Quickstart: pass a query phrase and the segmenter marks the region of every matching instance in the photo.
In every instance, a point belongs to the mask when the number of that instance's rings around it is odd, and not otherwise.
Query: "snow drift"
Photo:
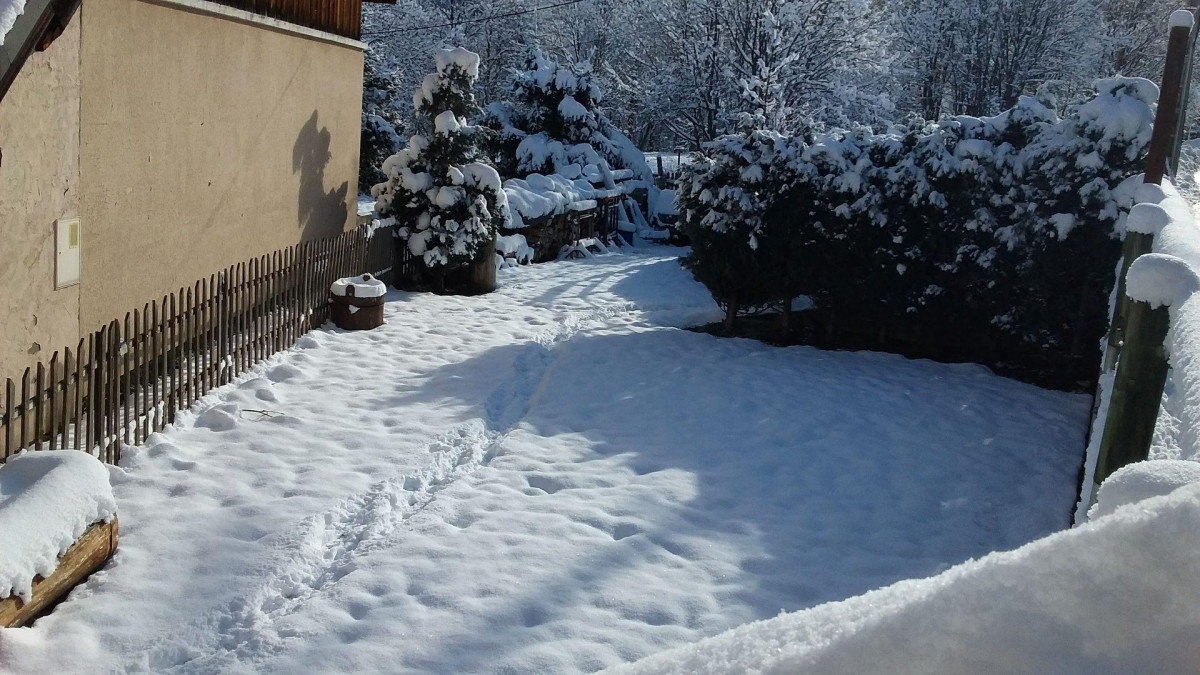
[[[858,597],[747,625],[687,647],[669,651],[615,671],[625,673],[895,673],[1030,672],[1079,673],[1108,672],[1190,672],[1200,660],[1200,644],[1193,638],[1200,621],[1200,588],[1194,582],[1200,571],[1200,485],[1190,485],[1171,494],[1126,507],[1082,527],[1053,535],[1010,552],[997,553],[960,565],[930,579],[902,582]]]

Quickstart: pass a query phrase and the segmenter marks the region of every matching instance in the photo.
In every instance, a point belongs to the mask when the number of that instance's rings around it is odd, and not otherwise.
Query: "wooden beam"
[[[91,573],[104,565],[116,550],[118,541],[118,523],[116,517],[109,523],[97,523],[90,527],[68,550],[59,560],[59,566],[48,578],[36,577],[33,583],[32,599],[25,604],[16,595],[0,600],[0,627],[18,627],[26,625],[50,610],[75,587],[86,579]]]

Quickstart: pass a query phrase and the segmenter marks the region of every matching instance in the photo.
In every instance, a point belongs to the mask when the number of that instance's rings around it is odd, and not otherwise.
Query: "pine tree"
[[[363,105],[360,144],[360,163],[359,186],[360,193],[367,193],[376,184],[386,180],[380,168],[383,162],[401,148],[403,140],[400,134],[405,126],[396,102],[398,91],[396,84],[379,73],[377,58],[370,52],[364,62]]]
[[[467,124],[467,118],[478,111],[473,92],[473,85],[479,75],[479,56],[459,48],[436,53],[436,72],[428,74],[412,99],[420,133],[410,139],[406,148],[383,163],[383,171],[389,179],[373,189],[380,215],[394,215],[403,227],[401,233],[412,254],[420,258],[441,286],[447,271],[481,259],[491,252],[499,229],[507,220],[507,203],[497,171],[481,159],[479,142],[487,130]]]
[[[529,54],[524,67],[514,78],[514,102],[493,104],[486,112],[483,123],[497,132],[493,153],[507,177],[523,177],[530,174],[559,174],[573,180],[584,174],[589,166],[632,170],[637,178],[648,180],[651,175],[643,153],[619,130],[611,123],[600,109],[602,93],[594,77],[591,64],[585,61],[568,66],[560,65],[535,49]]]

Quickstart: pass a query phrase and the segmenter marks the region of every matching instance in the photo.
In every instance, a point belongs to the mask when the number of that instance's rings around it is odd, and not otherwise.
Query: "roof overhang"
[[[45,50],[65,29],[80,4],[80,0],[28,0],[23,13],[18,17],[11,30],[4,38],[4,43],[0,48],[0,101],[2,101],[29,56],[35,52]]]

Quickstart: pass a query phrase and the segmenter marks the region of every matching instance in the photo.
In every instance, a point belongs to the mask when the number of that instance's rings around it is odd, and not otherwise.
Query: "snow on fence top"
[[[1154,235],[1153,253],[1140,257],[1131,265],[1126,278],[1126,292],[1130,298],[1158,307],[1169,306],[1170,326],[1165,345],[1171,367],[1150,456],[1154,459],[1126,466],[1109,476],[1100,488],[1095,505],[1085,514],[1087,518],[1097,517],[1133,500],[1168,493],[1189,481],[1192,474],[1165,460],[1200,461],[1200,234],[1190,206],[1167,181],[1162,186],[1140,183],[1134,191],[1134,205],[1124,222],[1126,231]],[[1089,504],[1106,414],[1101,410],[1087,452],[1083,489],[1080,496],[1080,508]],[[1111,391],[1113,374],[1102,377],[1102,387]]]
[[[1162,412],[1175,420],[1158,426],[1164,432],[1158,435],[1150,456],[1200,461],[1200,232],[1189,205],[1169,183],[1162,186],[1142,185],[1136,193],[1137,208],[1130,214],[1128,227],[1155,234],[1153,254],[1142,256],[1131,265],[1127,279],[1127,292],[1131,298],[1158,306],[1169,306],[1170,324],[1166,345],[1171,368]]]
[[[1200,485],[1192,485],[1171,494],[1125,508],[1076,529],[1061,532],[1009,552],[996,553],[957,566],[929,579],[905,581],[850,599],[745,625],[698,643],[658,654],[614,672],[646,675],[664,673],[919,673],[1008,672],[1191,672],[1200,661],[1200,643],[1193,638],[1200,621],[1200,587],[1195,582],[1195,550],[1200,544]]]
[[[32,582],[36,576],[48,577],[57,567],[59,558],[94,523],[111,521],[116,513],[116,503],[110,486],[108,470],[99,460],[84,452],[64,450],[58,451],[26,452],[13,457],[0,467],[0,530],[4,540],[0,550],[0,599],[15,594],[28,602],[32,592]]]
[[[6,36],[11,30],[17,19],[24,12],[25,4],[25,0],[0,0],[0,46],[4,45]]]

